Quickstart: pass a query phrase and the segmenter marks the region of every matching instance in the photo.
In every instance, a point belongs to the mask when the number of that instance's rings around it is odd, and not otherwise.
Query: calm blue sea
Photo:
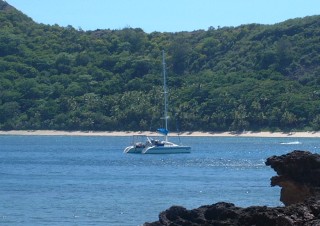
[[[239,137],[225,138],[201,137],[182,137],[183,143],[192,146],[192,154],[160,155],[144,155],[124,154],[122,149],[130,143],[131,137],[94,137],[60,136],[0,136],[0,225],[84,225],[137,226],[147,222],[158,220],[158,213],[174,205],[181,205],[189,208],[193,208],[222,201],[231,202],[244,207],[254,205],[276,206],[281,205],[279,201],[279,187],[270,187],[270,178],[276,173],[264,164],[267,157],[284,154],[296,149],[307,150],[318,153],[320,149],[320,139],[314,138],[243,138]],[[179,138],[172,138],[174,142]]]

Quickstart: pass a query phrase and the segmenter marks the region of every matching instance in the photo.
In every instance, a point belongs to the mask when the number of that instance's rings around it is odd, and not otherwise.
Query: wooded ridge
[[[236,27],[211,28],[190,32],[162,33],[158,32],[146,33],[141,29],[128,27],[120,30],[101,30],[89,31],[56,25],[51,26],[37,23],[4,1],[0,1],[0,130],[41,129],[68,130],[103,130],[108,131],[131,130],[135,131],[154,130],[162,125],[163,105],[161,62],[161,51],[166,50],[169,97],[169,128],[173,131],[223,131],[262,130],[277,131],[320,130],[320,16],[313,16],[288,20],[274,25],[249,24]]]

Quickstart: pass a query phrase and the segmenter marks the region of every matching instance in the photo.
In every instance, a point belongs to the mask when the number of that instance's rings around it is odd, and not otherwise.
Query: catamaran
[[[163,50],[162,52],[163,79],[164,85],[163,84],[164,98],[164,113],[165,127],[157,129],[158,133],[162,134],[164,139],[160,140],[151,138],[146,136],[146,141],[144,142],[138,141],[134,141],[134,143],[124,149],[124,153],[130,153],[153,154],[167,154],[186,153],[190,153],[192,147],[179,144],[176,144],[168,140],[169,135],[168,124],[168,93],[166,83],[166,72],[165,53]]]

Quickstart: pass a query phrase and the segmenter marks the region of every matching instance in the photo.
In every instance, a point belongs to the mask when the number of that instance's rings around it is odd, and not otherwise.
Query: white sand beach
[[[47,136],[125,136],[140,135],[155,136],[159,135],[155,132],[143,131],[138,132],[130,131],[70,131],[46,130],[10,130],[8,131],[0,131],[0,135],[24,135]],[[320,132],[316,131],[304,132],[293,132],[289,133],[275,132],[254,132],[246,131],[241,133],[229,132],[188,132],[174,133],[170,133],[171,136],[191,136],[198,137],[196,136],[221,137],[232,137],[236,136],[241,137],[297,137],[301,137],[320,138]]]

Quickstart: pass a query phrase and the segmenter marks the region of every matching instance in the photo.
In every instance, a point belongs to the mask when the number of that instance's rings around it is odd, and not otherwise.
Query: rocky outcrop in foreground
[[[319,196],[320,192],[320,155],[311,153],[306,151],[294,151],[288,154],[280,156],[273,156],[267,159],[266,165],[270,166],[277,172],[278,176],[271,178],[271,186],[281,186],[281,196],[280,200],[287,206],[283,207],[275,207],[255,206],[246,208],[236,207],[234,204],[221,202],[211,205],[202,206],[196,209],[188,210],[183,207],[177,206],[173,206],[159,215],[159,221],[151,223],[145,223],[144,226],[177,226],[184,225],[197,226],[204,225],[227,226],[233,225],[250,226],[320,226],[320,201]]]
[[[274,186],[278,185],[282,188],[281,191],[280,200],[286,205],[288,205],[300,202],[310,197],[318,196],[320,193],[320,155],[311,153],[306,151],[294,151],[288,154],[280,156],[273,156],[267,159],[266,165],[270,166],[276,171],[278,175],[271,178],[271,185]]]

